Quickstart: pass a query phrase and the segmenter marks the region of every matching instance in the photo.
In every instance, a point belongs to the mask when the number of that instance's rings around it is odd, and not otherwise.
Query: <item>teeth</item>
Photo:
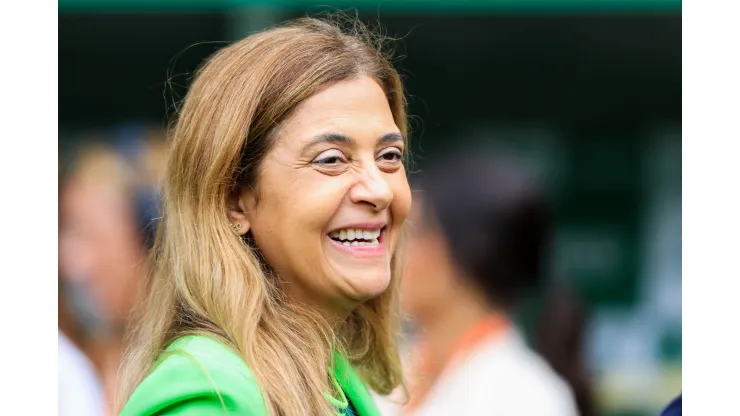
[[[352,240],[367,240],[371,243],[359,241],[357,243],[366,243],[359,245],[378,244],[378,239],[381,233],[381,229],[373,230],[351,229],[344,229],[342,230],[333,231],[328,235],[332,238],[346,242],[352,242]]]
[[[345,241],[341,242],[342,245],[346,247],[352,247],[371,246],[378,245],[380,241],[376,238],[377,239],[370,239],[370,241]]]

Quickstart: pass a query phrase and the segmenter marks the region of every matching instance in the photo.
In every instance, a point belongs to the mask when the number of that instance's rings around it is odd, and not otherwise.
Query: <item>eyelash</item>
[[[385,152],[381,152],[381,154],[379,154],[378,158],[383,158],[388,155],[392,155],[396,157],[398,159],[396,159],[391,162],[398,162],[402,161],[403,157],[402,153],[399,149],[395,148],[387,148],[391,150]],[[384,161],[388,161],[390,162],[392,160],[384,159]]]
[[[340,162],[346,161],[344,157],[342,156],[335,155],[331,156],[328,156],[324,158],[315,160],[312,163],[320,165],[332,165],[337,163]]]
[[[343,155],[335,155],[329,156],[319,159],[314,160],[312,163],[318,165],[333,165],[342,162],[348,162],[347,158]],[[393,160],[384,159],[383,161],[396,163],[402,161],[403,157],[402,151],[394,147],[390,147],[392,148],[387,148],[382,151],[381,152],[376,159],[383,158],[388,155],[392,155],[397,158]]]

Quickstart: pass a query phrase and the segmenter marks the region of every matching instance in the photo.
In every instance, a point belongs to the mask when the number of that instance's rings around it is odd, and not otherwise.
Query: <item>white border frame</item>
[[[740,304],[740,243],[740,127],[740,56],[738,52],[740,4],[734,0],[692,0],[684,3],[683,20],[683,188],[682,192],[683,222],[683,386],[686,391],[685,406],[688,415],[722,415],[737,414],[740,404],[737,378],[740,371],[740,334],[738,321]]]

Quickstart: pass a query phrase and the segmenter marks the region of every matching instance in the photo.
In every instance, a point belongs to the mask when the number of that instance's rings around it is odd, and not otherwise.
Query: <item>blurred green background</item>
[[[409,97],[415,169],[423,169],[426,156],[439,154],[447,148],[479,141],[522,155],[547,183],[557,208],[558,230],[552,277],[573,283],[589,309],[588,358],[602,415],[653,415],[681,390],[681,2],[672,0],[586,0],[366,1],[350,2],[325,1],[319,4],[358,13],[362,21],[381,22],[387,35],[399,38],[395,62],[403,76]],[[59,147],[62,160],[89,141],[90,134],[132,123],[165,127],[173,104],[184,96],[190,76],[201,61],[227,42],[287,19],[327,10],[309,1],[101,0],[59,0]]]

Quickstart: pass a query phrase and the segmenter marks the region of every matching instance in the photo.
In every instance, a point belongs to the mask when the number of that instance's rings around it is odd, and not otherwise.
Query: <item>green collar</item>
[[[347,397],[356,411],[358,416],[381,416],[365,385],[355,372],[351,365],[345,357],[338,353],[334,353],[334,383],[338,384],[339,390],[343,394],[339,400],[327,394],[324,394],[334,406],[342,410],[346,409],[348,405]]]

